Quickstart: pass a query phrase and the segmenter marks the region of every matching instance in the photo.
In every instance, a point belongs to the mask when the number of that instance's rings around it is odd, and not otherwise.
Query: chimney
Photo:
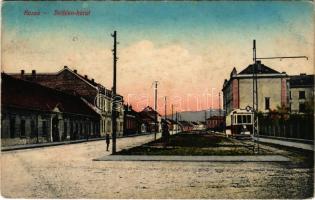
[[[94,79],[91,79],[92,83],[94,83]]]
[[[32,77],[35,78],[36,76],[36,70],[32,70]]]
[[[262,61],[258,60],[257,59],[256,64],[261,64],[261,62]]]
[[[262,73],[261,70],[261,62],[262,61],[258,60],[256,62],[257,69],[256,67],[256,73]]]
[[[64,69],[67,69],[69,67],[65,66],[64,65]]]
[[[25,73],[25,71],[23,70],[21,70],[21,77],[23,77]]]
[[[77,70],[75,69],[74,68],[74,73],[78,74],[77,73]]]
[[[88,79],[88,76],[86,75],[83,76],[85,77],[83,78]]]

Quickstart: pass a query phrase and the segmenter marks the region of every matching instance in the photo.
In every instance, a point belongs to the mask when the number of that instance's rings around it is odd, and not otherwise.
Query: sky
[[[113,62],[112,57],[113,39],[110,34],[116,29],[118,38],[117,92],[124,96],[125,103],[131,104],[137,111],[148,105],[153,107],[154,92],[153,81],[158,81],[158,111],[164,115],[164,97],[167,96],[167,113],[171,113],[171,104],[174,104],[174,111],[191,111],[223,107],[219,100],[224,79],[228,79],[233,67],[240,71],[252,63],[252,40],[256,39],[257,57],[280,56],[308,56],[310,59],[262,60],[264,64],[280,72],[284,71],[290,75],[302,73],[314,74],[314,48],[314,10],[313,3],[308,1],[224,1],[178,2],[172,1],[150,2],[141,1],[137,2],[124,1],[120,2],[85,1],[51,2],[2,2],[1,55],[1,67],[3,72],[18,72],[22,69],[29,73],[34,69],[37,73],[46,72],[56,72],[67,66],[71,69],[77,69],[79,74],[86,75],[110,89],[112,85]],[[54,15],[56,11],[90,11],[88,16],[66,16]],[[40,15],[25,15],[26,11],[33,12],[40,12]]]

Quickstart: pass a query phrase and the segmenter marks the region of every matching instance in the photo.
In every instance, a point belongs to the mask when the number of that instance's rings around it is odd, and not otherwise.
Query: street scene
[[[313,2],[279,2],[275,1],[249,2],[206,1],[200,2],[181,1],[177,2],[125,2],[103,1],[34,2],[4,1],[2,5],[1,120],[1,195],[5,198],[35,198],[68,199],[72,198],[123,199],[303,199],[314,197],[314,33]]]
[[[290,198],[307,198],[313,194],[313,172],[312,167],[290,162],[191,162],[155,161],[151,162],[135,161],[112,161],[108,162],[94,161],[90,158],[100,158],[111,153],[105,153],[105,141],[95,141],[70,145],[6,152],[2,153],[2,174],[1,178],[2,184],[2,196],[6,197],[23,198],[123,198],[190,198]],[[122,148],[136,146],[154,137],[152,135],[129,138],[119,138],[116,144]]]

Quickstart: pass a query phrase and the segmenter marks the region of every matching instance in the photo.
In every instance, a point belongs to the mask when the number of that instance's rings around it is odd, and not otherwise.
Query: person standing
[[[108,133],[107,133],[105,137],[107,147],[106,145],[106,151],[109,151],[110,137]]]

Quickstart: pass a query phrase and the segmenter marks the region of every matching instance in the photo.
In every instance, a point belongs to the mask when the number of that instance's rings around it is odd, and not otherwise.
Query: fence
[[[267,116],[259,116],[259,135],[288,138],[301,139],[311,140],[314,141],[314,115],[299,115],[279,114],[271,114]]]

